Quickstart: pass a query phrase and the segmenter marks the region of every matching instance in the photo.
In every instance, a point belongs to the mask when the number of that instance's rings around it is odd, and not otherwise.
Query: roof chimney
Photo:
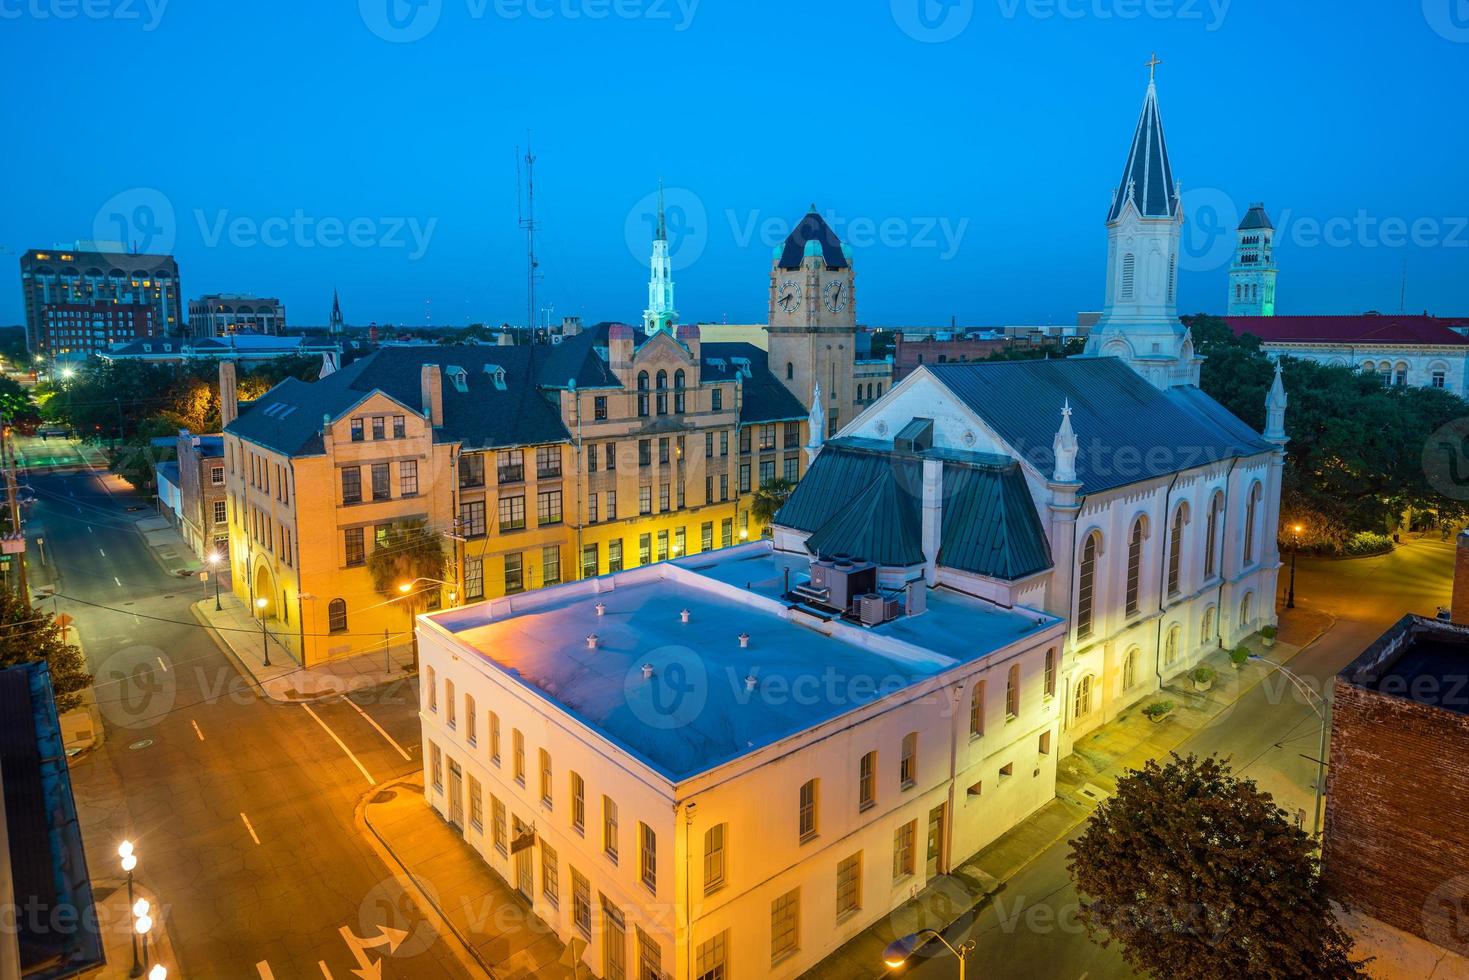
[[[443,426],[443,402],[442,375],[438,364],[424,364],[421,369],[421,384],[422,410],[425,418],[429,420],[432,427],[437,428]]]
[[[220,361],[219,369],[220,409],[221,429],[225,428],[238,417],[238,395],[236,365],[231,361]]]
[[[931,587],[937,584],[937,560],[941,541],[943,465],[941,460],[924,457],[922,475],[921,544],[925,562],[925,581]]]

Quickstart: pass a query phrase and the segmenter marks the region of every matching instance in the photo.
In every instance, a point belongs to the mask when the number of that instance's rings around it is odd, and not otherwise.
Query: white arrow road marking
[[[157,659],[162,669],[167,672],[169,668],[161,656],[158,656]]]
[[[328,980],[334,980],[333,976],[325,962],[319,960],[318,965],[324,977]]]
[[[366,939],[356,936],[348,926],[342,926],[339,931],[359,966],[352,971],[363,980],[381,980],[381,960],[375,961],[366,955],[366,950],[387,945],[390,957],[407,935],[406,931],[379,925],[377,937]]]
[[[198,738],[201,742],[205,740],[201,730],[199,728],[196,721],[191,718],[191,724]]]
[[[249,819],[245,813],[241,811],[240,816],[245,826],[255,844],[260,845],[261,843]]]
[[[118,578],[119,577],[114,576],[114,581],[118,587],[122,587],[122,584]]]
[[[366,719],[369,723],[402,757],[406,761],[411,759],[410,755],[368,714],[349,698],[343,699]]]
[[[99,548],[99,553],[104,560],[107,557],[104,549]]]
[[[376,785],[376,781],[357,758],[328,725],[306,704],[302,704],[303,708],[332,739],[342,750],[355,765],[370,785]]]

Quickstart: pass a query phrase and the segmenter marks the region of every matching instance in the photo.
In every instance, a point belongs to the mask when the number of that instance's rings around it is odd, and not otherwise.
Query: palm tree
[[[793,482],[784,478],[776,477],[761,485],[755,492],[750,512],[758,523],[767,527],[784,504],[796,486]]]

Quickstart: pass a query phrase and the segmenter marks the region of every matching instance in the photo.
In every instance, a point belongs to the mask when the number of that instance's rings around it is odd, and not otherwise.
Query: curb
[[[444,939],[451,935],[458,942],[447,944],[457,960],[472,974],[477,970],[493,980],[500,977],[458,930],[439,906],[428,897],[415,876],[372,824],[367,814],[371,798],[386,790],[407,786],[418,787],[418,782],[401,778],[375,786],[360,798],[353,812],[354,822],[362,834],[379,858],[391,871],[395,880],[410,892],[418,909]]]
[[[190,614],[205,628],[208,635],[225,656],[239,675],[247,681],[250,685],[263,699],[279,704],[289,704],[294,702],[277,698],[270,694],[253,674],[244,666],[239,657],[214,626],[197,610],[197,603],[189,603]]]

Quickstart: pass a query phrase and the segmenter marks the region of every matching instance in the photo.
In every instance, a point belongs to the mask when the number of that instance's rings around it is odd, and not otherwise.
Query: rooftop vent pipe
[[[642,665],[642,675],[644,680],[650,680],[654,673],[654,666],[650,663],[646,663]]]
[[[741,648],[748,648],[750,639],[749,633],[741,632],[738,637],[739,643]]]
[[[587,635],[586,640],[588,649],[598,649],[599,637],[596,633]]]

